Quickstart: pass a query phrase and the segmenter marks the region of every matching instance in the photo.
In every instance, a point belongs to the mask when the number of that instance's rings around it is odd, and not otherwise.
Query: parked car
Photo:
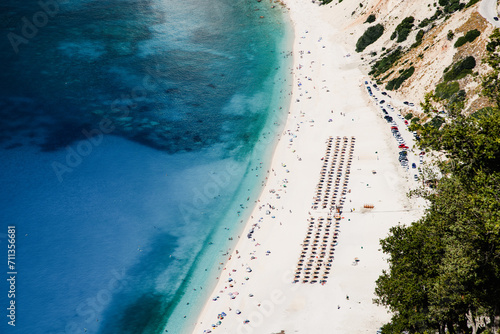
[[[416,168],[416,164],[414,163],[412,163],[412,168],[415,169]]]
[[[404,121],[405,125],[408,125],[409,124],[407,120]]]
[[[408,105],[410,103],[408,101],[404,101],[403,104]]]
[[[385,103],[385,100],[382,100],[378,103],[382,104]]]
[[[499,19],[499,18],[495,16],[495,17],[492,18],[496,21],[500,20]]]
[[[414,180],[417,181],[418,181],[418,177],[415,173],[414,175]]]
[[[385,92],[380,93],[383,95],[387,95],[387,93]]]

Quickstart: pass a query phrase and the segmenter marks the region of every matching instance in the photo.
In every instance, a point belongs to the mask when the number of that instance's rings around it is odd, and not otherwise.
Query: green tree
[[[424,129],[421,138],[420,144],[424,147],[443,154],[447,159],[444,165],[440,166],[446,173],[451,172],[457,175],[472,175],[480,170],[487,172],[492,172],[500,168],[500,113],[498,109],[490,109],[489,111],[482,113],[476,117],[468,117],[459,112],[453,110],[450,114],[451,121],[443,125],[439,130],[431,127]]]
[[[356,44],[356,52],[361,52],[369,45],[373,43],[379,38],[381,37],[384,31],[384,29],[383,25],[379,24],[377,24],[377,25],[369,27],[365,32],[358,40]]]
[[[391,229],[389,236],[381,241],[382,250],[389,255],[389,269],[383,272],[377,281],[375,302],[388,308],[394,313],[390,324],[383,325],[383,333],[400,333],[406,331],[413,333],[497,333],[500,328],[500,121],[500,109],[496,107],[485,108],[468,117],[463,112],[463,101],[459,98],[449,103],[447,121],[437,115],[432,103],[436,97],[428,93],[422,106],[425,114],[433,118],[430,124],[439,119],[439,126],[420,126],[419,148],[437,153],[440,158],[436,163],[437,173],[424,172],[424,178],[437,186],[432,190],[423,187],[410,194],[425,198],[429,204],[425,214],[420,220],[408,226],[397,226]],[[488,46],[488,58],[484,61],[491,65],[498,64],[499,58],[496,52],[500,42],[500,33],[496,29]],[[485,95],[498,103],[498,88],[484,88]],[[454,96],[461,95],[459,90]]]
[[[363,23],[372,23],[376,20],[376,16],[374,14],[370,14],[367,18],[365,22]]]
[[[414,25],[414,17],[410,16],[402,20],[402,21],[395,29],[391,36],[391,40],[395,39],[397,36],[397,42],[399,43],[405,41]]]
[[[495,29],[490,37],[490,40],[486,47],[487,53],[487,57],[482,61],[490,66],[492,70],[483,78],[482,86],[483,90],[483,94],[489,98],[496,106],[498,109],[500,106],[500,73],[499,69],[500,63],[500,56],[498,55],[498,51],[500,44],[500,29]]]
[[[454,32],[451,30],[449,30],[447,34],[447,38],[449,41],[453,40],[454,36]]]

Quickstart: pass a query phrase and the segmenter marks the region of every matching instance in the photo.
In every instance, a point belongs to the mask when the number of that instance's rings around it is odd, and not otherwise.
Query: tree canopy
[[[484,93],[496,103],[496,107],[486,108],[468,117],[462,111],[463,103],[455,103],[450,108],[446,122],[436,127],[420,127],[420,148],[434,151],[442,158],[436,165],[441,175],[434,189],[422,188],[412,193],[426,199],[429,204],[424,217],[408,226],[399,225],[392,228],[388,237],[381,240],[382,250],[390,256],[388,270],[384,271],[377,281],[375,302],[388,308],[393,314],[391,322],[383,327],[383,333],[482,333],[496,333],[500,328],[500,112],[498,106],[498,87],[493,88],[487,75],[483,83]],[[500,44],[500,34],[497,29],[491,37],[489,57],[485,60],[489,64],[498,64],[499,57],[495,52]],[[492,70],[498,76],[498,66]]]

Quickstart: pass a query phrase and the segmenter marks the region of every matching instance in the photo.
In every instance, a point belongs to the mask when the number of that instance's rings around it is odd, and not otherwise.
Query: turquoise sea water
[[[3,38],[0,43],[0,158],[2,162],[0,201],[0,256],[7,257],[7,226],[16,225],[16,298],[0,297],[0,304],[4,310],[0,327],[1,333],[158,333],[188,333],[213,285],[217,263],[226,260],[222,254],[235,242],[261,188],[276,139],[282,128],[289,102],[292,29],[281,7],[268,2],[218,0],[210,2],[200,1],[22,1],[7,0],[0,5]],[[16,327],[9,325],[6,309],[13,298],[16,302]],[[6,280],[2,279],[1,291],[10,290]],[[7,276],[6,265],[2,275]]]

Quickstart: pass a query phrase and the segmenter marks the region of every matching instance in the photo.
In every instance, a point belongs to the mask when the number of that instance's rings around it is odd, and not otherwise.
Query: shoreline
[[[268,107],[270,113],[261,131],[252,153],[243,159],[247,160],[245,176],[239,185],[236,194],[220,219],[221,223],[212,230],[205,240],[205,245],[197,255],[182,291],[178,290],[178,297],[163,325],[163,332],[180,333],[191,332],[195,327],[195,322],[191,319],[196,319],[198,315],[203,309],[217,283],[213,278],[220,275],[222,264],[226,262],[229,255],[246,229],[245,224],[249,219],[254,206],[261,195],[264,188],[262,183],[268,178],[263,165],[271,166],[269,160],[272,156],[281,137],[281,131],[287,119],[287,111],[291,102],[291,77],[289,73],[292,65],[291,54],[292,43],[294,36],[293,27],[288,17],[283,31],[284,37],[275,50],[278,51],[276,72],[267,79],[263,89],[269,88],[273,90],[272,99]],[[222,179],[228,178],[229,183],[234,181],[232,171],[235,167],[234,161],[228,158],[222,171]],[[216,186],[222,188],[227,184],[220,180],[215,181]],[[210,268],[204,263],[213,263],[214,267]],[[281,12],[279,15],[288,15]],[[280,57],[287,58],[281,61]],[[214,251],[214,246],[219,251]]]
[[[408,223],[417,218],[420,211],[406,197],[408,183],[397,163],[397,148],[393,147],[385,122],[370,102],[362,84],[364,77],[356,63],[356,56],[348,57],[337,32],[342,18],[335,22],[335,10],[309,3],[290,0],[286,1],[295,34],[293,45],[293,80],[292,97],[286,125],[272,157],[269,177],[237,243],[198,319],[193,333],[268,333],[290,332],[307,333],[349,333],[375,330],[391,318],[386,310],[371,303],[376,279],[386,266],[378,243],[387,233],[389,228],[399,222]],[[329,278],[325,284],[292,283],[310,217],[328,217],[328,212],[311,208],[322,165],[328,137],[356,137],[353,155],[352,168],[339,229],[338,245],[334,247],[334,258]],[[374,209],[364,209],[365,204],[374,205]]]

